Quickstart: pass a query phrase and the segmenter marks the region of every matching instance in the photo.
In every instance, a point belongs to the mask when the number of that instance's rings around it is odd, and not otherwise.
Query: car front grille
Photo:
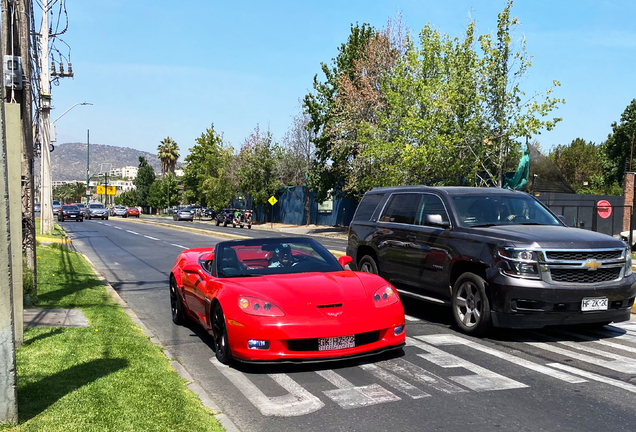
[[[593,271],[586,269],[551,269],[551,275],[553,282],[587,284],[605,282],[617,280],[620,276],[622,268],[620,267],[614,267],[612,268],[603,268]]]
[[[592,259],[597,260],[620,259],[622,256],[623,250],[611,250],[609,251],[547,251],[546,254],[547,259],[552,260],[586,261]]]
[[[318,351],[318,338],[312,338],[310,339],[291,339],[287,341],[287,346],[289,351]],[[358,347],[376,342],[380,340],[380,331],[374,331],[370,332],[355,334],[355,346]]]

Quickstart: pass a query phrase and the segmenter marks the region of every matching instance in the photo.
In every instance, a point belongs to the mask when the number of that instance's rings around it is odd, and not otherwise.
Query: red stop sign
[[[597,212],[600,217],[605,219],[609,217],[611,217],[610,216],[612,212],[612,207],[610,203],[606,200],[601,200],[597,202]]]

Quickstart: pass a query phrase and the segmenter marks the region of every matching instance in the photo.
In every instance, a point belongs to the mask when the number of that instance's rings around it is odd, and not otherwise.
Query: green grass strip
[[[88,264],[80,255],[58,245],[37,248],[39,308],[80,308],[90,322],[90,328],[39,327],[25,329],[24,345],[17,350],[19,425],[11,427],[0,426],[1,431],[101,431],[222,431],[223,429],[207,409],[203,407],[195,394],[188,390],[186,381],[176,374],[159,347],[150,342],[141,330],[111,298]]]
[[[54,221],[52,230],[51,235],[46,235],[40,234],[40,218],[35,218],[35,228],[36,240],[41,241],[59,241],[67,238],[66,234]]]

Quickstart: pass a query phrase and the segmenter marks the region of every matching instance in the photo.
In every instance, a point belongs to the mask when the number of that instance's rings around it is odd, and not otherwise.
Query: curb
[[[177,226],[160,222],[147,221],[141,220],[127,220],[130,218],[121,218],[121,220],[126,220],[129,222],[160,226],[172,229],[196,233],[205,235],[213,237],[217,237],[226,238],[232,240],[242,239],[246,239],[250,238],[250,237],[233,234],[225,233],[221,233],[214,231],[210,231],[197,228],[193,227],[187,227]],[[328,249],[329,252],[337,258],[346,255],[346,253],[338,251],[330,250]],[[199,222],[194,221],[195,224]]]
[[[198,396],[203,406],[209,409],[222,427],[228,432],[241,432],[227,415],[223,414],[220,408],[200,385],[195,382],[185,367],[178,362],[173,357],[167,350],[163,349],[164,354],[177,374],[188,381],[187,388]],[[86,255],[76,250],[70,241],[72,249],[84,258],[98,278],[106,288],[109,294],[117,304],[123,308],[125,312],[136,325],[140,327],[144,334],[148,337],[151,342],[160,347],[163,348],[161,343],[148,327],[143,323],[132,309],[119,295]]]
[[[36,241],[48,243],[66,243],[70,244],[71,242],[68,238],[60,239],[56,238],[42,237],[37,237],[36,235]]]

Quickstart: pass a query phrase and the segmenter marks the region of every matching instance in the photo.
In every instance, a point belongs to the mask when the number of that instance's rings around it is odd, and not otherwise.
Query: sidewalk
[[[272,230],[292,234],[302,234],[319,235],[327,237],[336,238],[347,239],[348,235],[348,227],[340,227],[317,225],[312,224],[310,225],[291,225],[279,223],[259,223],[258,225],[254,224],[252,225],[252,229],[265,230]]]

